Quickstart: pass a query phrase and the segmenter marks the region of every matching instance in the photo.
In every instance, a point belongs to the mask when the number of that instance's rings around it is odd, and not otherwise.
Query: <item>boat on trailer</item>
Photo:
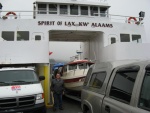
[[[61,78],[65,81],[64,82],[65,88],[71,91],[81,91],[85,78],[89,68],[93,63],[94,65],[94,63],[88,60],[75,60],[73,61],[72,61],[68,63],[65,65],[64,65],[63,69],[63,73]]]

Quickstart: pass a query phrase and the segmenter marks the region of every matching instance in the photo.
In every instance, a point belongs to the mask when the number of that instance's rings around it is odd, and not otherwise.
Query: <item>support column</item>
[[[53,107],[51,106],[53,105],[49,103],[52,103],[49,101],[53,99],[50,99],[53,97],[51,96],[50,95],[50,71],[49,73],[50,68],[49,64],[43,64],[39,66],[38,67],[39,71],[39,75],[41,75],[45,76],[45,80],[43,81],[42,82],[43,90],[44,90],[45,104],[47,108]]]

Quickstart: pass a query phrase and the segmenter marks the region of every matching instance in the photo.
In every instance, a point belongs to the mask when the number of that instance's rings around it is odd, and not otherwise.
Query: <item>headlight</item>
[[[39,94],[36,96],[36,100],[39,100],[44,99],[44,94],[42,93],[43,94]]]

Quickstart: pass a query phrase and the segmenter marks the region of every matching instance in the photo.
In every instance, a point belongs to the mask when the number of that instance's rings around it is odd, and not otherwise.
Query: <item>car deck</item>
[[[55,111],[54,112],[52,108],[48,108],[47,110],[47,113],[82,113],[81,107],[81,103],[78,101],[65,97],[63,97],[63,106],[64,110],[60,110],[58,109]]]

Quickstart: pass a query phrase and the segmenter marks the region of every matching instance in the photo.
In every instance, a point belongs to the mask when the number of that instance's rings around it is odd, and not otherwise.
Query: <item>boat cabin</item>
[[[77,60],[75,61],[67,63],[69,64],[64,65],[63,69],[63,73],[70,73],[68,72],[73,71],[75,72],[74,75],[76,72],[75,71],[79,71],[77,72],[82,71],[88,70],[91,65],[95,63],[92,62],[87,60]]]

